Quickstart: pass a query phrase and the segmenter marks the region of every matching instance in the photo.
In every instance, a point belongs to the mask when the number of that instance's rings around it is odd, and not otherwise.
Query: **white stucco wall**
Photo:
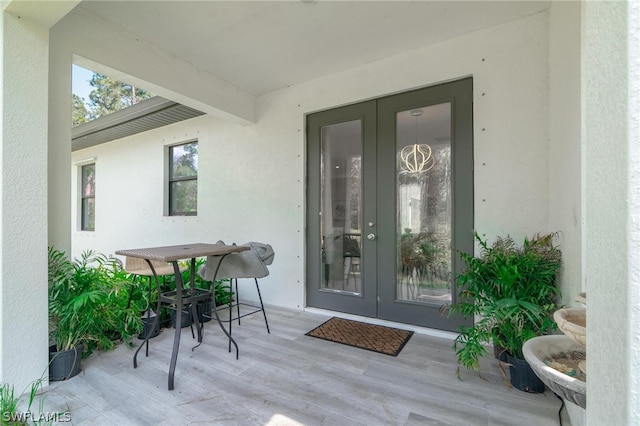
[[[513,23],[497,27],[406,54],[263,96],[259,101],[259,128],[272,121],[280,128],[292,122],[299,126],[303,124],[301,114],[424,86],[471,75],[474,79],[475,227],[489,238],[510,232],[516,239],[547,228],[548,184],[548,79],[547,56],[547,14],[540,14]],[[304,146],[298,137],[292,145],[302,155]]]
[[[582,234],[583,226],[581,158],[581,96],[580,63],[581,2],[552,2],[550,17],[550,48],[549,52],[550,86],[549,112],[550,120],[549,179],[549,229],[560,231],[559,245],[562,251],[563,265],[561,272],[563,287],[563,304],[570,306],[579,306],[575,301],[575,295],[584,290],[582,267]]]
[[[2,11],[0,15],[0,176],[0,215],[1,219],[0,235],[0,381],[14,386],[17,394],[23,392],[29,383],[47,375],[48,350],[47,309],[47,113],[46,103],[47,83],[48,32],[46,28],[26,19]]]
[[[628,302],[630,310],[627,320],[627,332],[631,343],[628,367],[629,411],[629,424],[640,424],[640,2],[634,2],[629,8],[628,23],[629,27],[628,36],[629,47],[628,51],[629,65],[628,77],[629,81],[628,111],[629,115],[628,136],[629,156],[627,160],[629,165],[629,210],[628,214],[629,228],[629,267]]]
[[[276,257],[269,277],[265,279],[264,294],[266,303],[296,308],[304,308],[304,239],[305,155],[304,118],[307,113],[470,75],[474,77],[475,175],[475,227],[488,238],[509,233],[518,239],[536,232],[548,230],[549,179],[548,40],[548,15],[543,13],[511,23],[320,79],[267,94],[258,99],[258,122],[246,128],[210,117],[204,117],[73,153],[74,162],[96,157],[97,203],[96,231],[91,233],[78,232],[74,216],[73,254],[77,256],[86,248],[111,253],[120,248],[194,241],[264,241],[274,245]],[[200,140],[199,213],[197,218],[163,218],[163,145],[189,140],[196,137]]]
[[[563,263],[559,274],[562,292],[562,303],[567,306],[583,307],[574,300],[576,295],[584,290],[583,253],[583,238],[584,220],[582,180],[581,99],[581,43],[581,2],[554,1],[551,6],[549,32],[550,36],[549,63],[550,74],[549,87],[550,144],[549,155],[549,195],[549,229],[560,231],[558,242],[562,251]],[[566,400],[565,402],[572,426],[580,426],[586,422],[586,410]]]

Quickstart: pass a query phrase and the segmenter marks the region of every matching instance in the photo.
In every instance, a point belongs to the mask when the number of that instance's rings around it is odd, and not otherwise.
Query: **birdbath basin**
[[[581,345],[586,346],[586,308],[566,308],[555,311],[553,317],[559,328],[565,335],[571,338]]]
[[[586,359],[586,351],[584,346],[565,335],[546,335],[532,338],[524,343],[523,348],[524,357],[534,372],[548,388],[564,399],[586,409],[586,378],[579,370],[578,363]]]

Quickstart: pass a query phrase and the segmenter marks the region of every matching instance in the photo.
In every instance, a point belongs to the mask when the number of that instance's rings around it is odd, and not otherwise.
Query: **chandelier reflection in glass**
[[[435,160],[432,154],[432,150],[430,146],[426,144],[417,144],[418,135],[417,124],[418,117],[422,115],[422,109],[417,109],[410,112],[410,114],[416,118],[416,143],[411,145],[405,146],[400,152],[400,165],[403,173],[420,173],[428,171],[435,165]]]
[[[413,173],[418,173],[425,172],[433,168],[435,161],[432,155],[432,151],[430,146],[426,144],[412,144],[414,145],[409,145],[403,148],[400,153],[401,166],[403,171]]]

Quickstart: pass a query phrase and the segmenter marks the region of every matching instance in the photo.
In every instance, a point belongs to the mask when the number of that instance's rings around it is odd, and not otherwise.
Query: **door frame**
[[[458,291],[456,278],[464,266],[458,252],[474,253],[473,225],[474,221],[473,206],[473,79],[470,77],[462,79],[388,96],[378,100],[377,137],[385,143],[378,143],[378,180],[377,185],[378,197],[393,195],[393,200],[397,199],[397,193],[395,163],[383,160],[395,155],[396,143],[396,113],[412,109],[450,102],[452,111],[451,116],[452,213],[451,230],[452,245],[451,258],[451,286],[452,303],[456,303]],[[425,305],[420,302],[398,300],[396,296],[397,287],[396,278],[397,264],[393,261],[393,267],[385,269],[386,259],[397,259],[396,252],[396,210],[394,202],[394,209],[384,203],[379,205],[378,216],[380,224],[378,238],[378,318],[445,330],[458,330],[460,325],[470,325],[473,319],[464,319],[461,315],[449,314],[446,305],[431,305],[428,316],[424,313]],[[395,285],[384,285],[384,282],[393,282]]]
[[[382,97],[306,115],[307,178],[306,197],[307,202],[306,225],[306,305],[336,311],[446,330],[457,330],[460,325],[470,325],[474,319],[465,319],[458,315],[442,314],[447,306],[429,310],[430,314],[425,316],[425,303],[396,300],[396,230],[395,201],[392,210],[377,200],[388,199],[390,194],[396,197],[395,161],[388,161],[389,156],[395,157],[395,136],[395,112],[446,102],[452,102],[452,190],[454,194],[452,205],[452,291],[452,304],[457,298],[456,278],[463,266],[457,251],[473,254],[473,79],[468,77],[462,79]],[[320,165],[320,131],[312,133],[312,129],[320,130],[322,126],[341,123],[350,120],[362,120],[362,198],[363,202],[362,233],[362,278],[363,292],[359,294],[323,291],[320,284],[322,257],[320,244],[311,244],[320,234],[320,190],[314,198],[311,188],[320,188],[321,181],[319,165],[317,174],[311,164]],[[375,222],[376,239],[372,242],[365,238],[367,222]],[[367,265],[367,256],[375,256],[375,265]],[[387,286],[382,285],[383,279],[394,283]],[[388,259],[394,259],[392,268]]]
[[[376,272],[371,263],[361,262],[361,275],[362,289],[360,294],[350,293],[339,293],[321,288],[320,284],[322,257],[321,244],[311,244],[312,235],[320,235],[320,218],[318,214],[321,210],[320,194],[316,197],[310,197],[310,188],[320,188],[321,178],[319,167],[317,173],[311,173],[309,164],[320,164],[321,148],[321,131],[311,133],[310,129],[320,129],[325,126],[357,120],[361,121],[362,148],[363,152],[362,174],[362,211],[369,211],[375,214],[376,198],[375,186],[376,178],[375,153],[376,145],[376,100],[371,100],[307,115],[307,182],[306,245],[307,249],[306,258],[307,278],[306,305],[342,312],[371,317],[377,317],[377,284],[375,280]],[[373,242],[362,239],[361,260],[371,255],[376,246]],[[315,276],[317,288],[311,290],[310,278]]]

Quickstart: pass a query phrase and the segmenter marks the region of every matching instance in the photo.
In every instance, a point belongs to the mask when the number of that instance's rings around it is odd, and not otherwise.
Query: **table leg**
[[[174,382],[175,370],[179,348],[182,325],[183,291],[184,291],[182,277],[177,261],[172,261],[176,282],[176,293],[175,297],[176,319],[174,341],[168,377],[168,390],[174,390]],[[239,359],[239,352],[238,345],[224,326],[220,318],[216,308],[214,291],[216,287],[212,287],[212,308],[218,323],[220,327],[229,340],[230,344],[233,344],[236,350],[236,359]],[[159,293],[157,311],[158,313],[154,321],[153,330],[160,319],[161,303],[159,281],[155,270],[150,260],[145,259],[153,273]],[[190,308],[195,321],[198,332],[198,342],[202,342],[203,327],[200,323],[197,313],[197,306],[193,305]],[[147,333],[145,339],[136,351],[133,360],[134,368],[137,368],[137,356],[141,348],[146,344],[148,357],[148,341],[151,333]],[[195,280],[195,258],[191,258],[190,284],[194,288]],[[220,266],[227,254],[221,256],[213,277],[214,282]]]
[[[176,327],[172,355],[170,365],[168,380],[168,390],[174,390],[174,379],[175,369],[179,348],[181,332],[182,306],[183,302],[182,298],[183,286],[181,274],[178,263],[177,261],[173,261],[174,270],[176,281]]]

